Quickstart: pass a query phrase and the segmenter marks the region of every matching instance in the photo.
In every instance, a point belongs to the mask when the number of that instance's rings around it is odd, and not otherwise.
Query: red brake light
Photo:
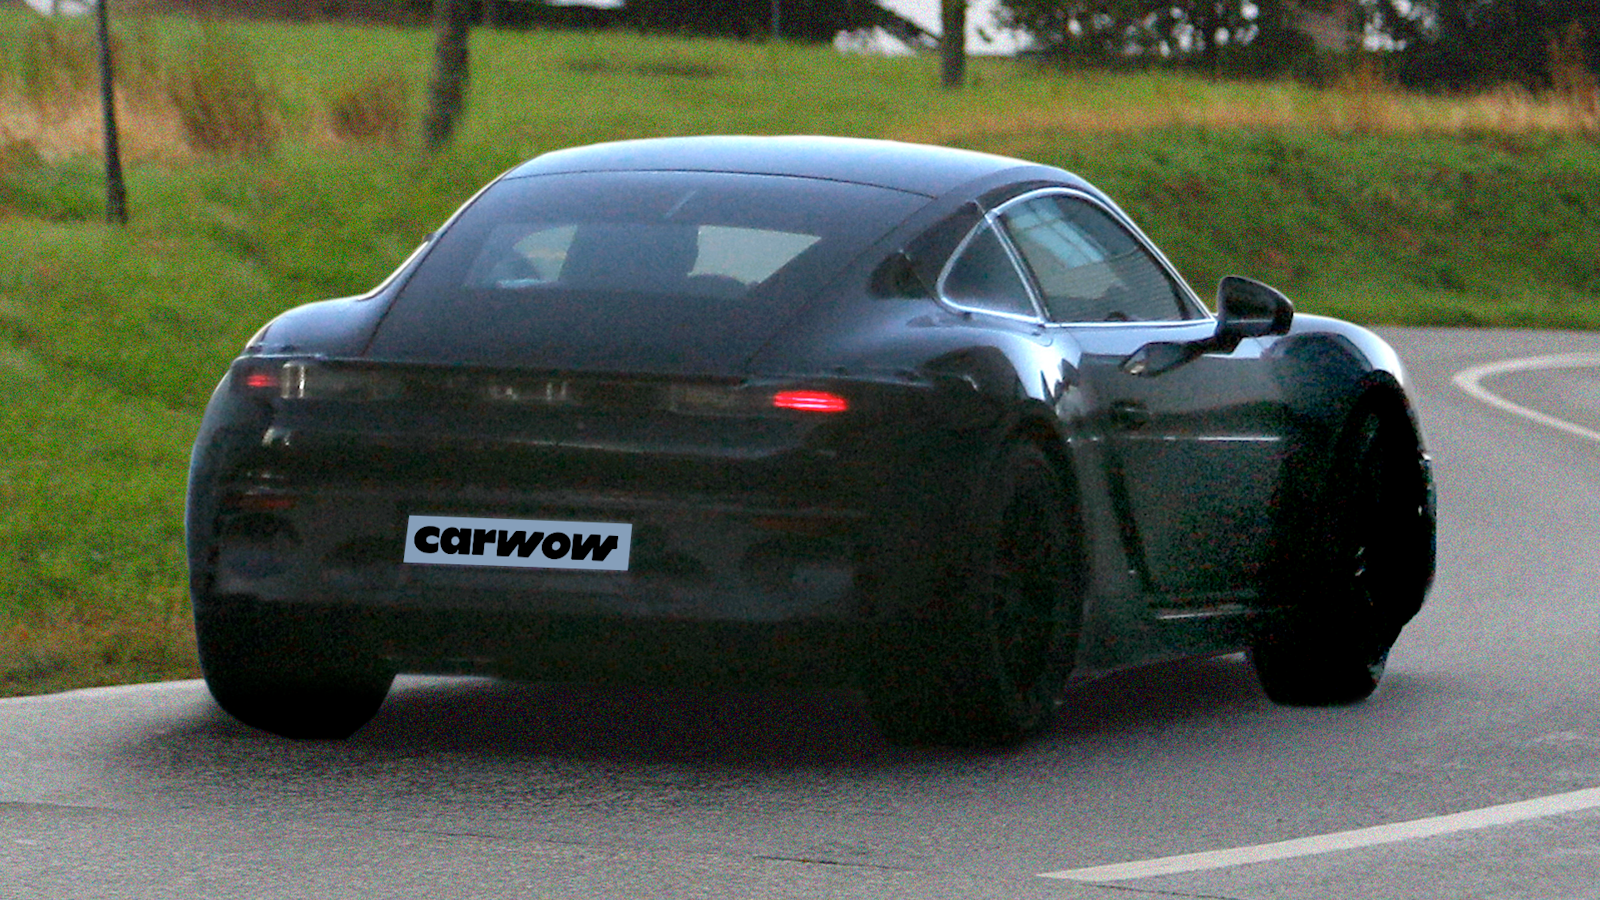
[[[830,392],[807,390],[785,390],[775,394],[772,399],[773,406],[777,408],[813,412],[837,413],[846,411],[849,407],[848,400],[844,397]]]
[[[277,493],[252,493],[246,492],[230,494],[223,498],[223,508],[249,512],[275,512],[288,510],[295,507],[296,501],[293,496]]]
[[[269,390],[277,388],[278,382],[276,373],[269,371],[257,371],[248,373],[244,379],[244,386],[250,390]]]

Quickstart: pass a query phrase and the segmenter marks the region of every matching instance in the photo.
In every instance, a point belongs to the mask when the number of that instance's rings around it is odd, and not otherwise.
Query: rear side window
[[[1037,318],[1028,290],[1010,255],[990,226],[986,222],[971,237],[948,268],[941,285],[941,292],[946,301],[958,307]]]
[[[1036,280],[1050,319],[1062,322],[1159,321],[1191,319],[1198,315],[1169,274],[1127,230],[1105,213],[1083,200],[1063,195],[1048,195],[1023,201],[1006,208],[1000,217],[1008,233]]]

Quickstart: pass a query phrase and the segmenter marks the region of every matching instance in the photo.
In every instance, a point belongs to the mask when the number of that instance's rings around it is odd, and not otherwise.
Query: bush
[[[334,93],[327,100],[328,119],[333,133],[339,139],[361,143],[384,143],[392,146],[399,145],[407,132],[410,115],[410,91],[408,83],[397,74],[370,77]]]
[[[76,23],[63,23],[53,20],[45,20],[34,25],[18,44],[9,49],[7,65],[23,95],[36,104],[43,104],[82,92],[92,86],[97,70],[98,49],[94,33]]]
[[[1549,75],[1553,93],[1562,100],[1579,123],[1590,130],[1600,127],[1600,86],[1584,50],[1587,35],[1581,22],[1574,19],[1558,37],[1550,41],[1547,53]]]
[[[275,101],[269,88],[258,73],[252,56],[240,42],[213,31],[206,31],[192,49],[188,59],[174,65],[168,79],[168,96],[179,116],[188,144],[194,149],[208,152],[247,155],[264,155],[272,149],[277,137],[277,127],[272,111]]]

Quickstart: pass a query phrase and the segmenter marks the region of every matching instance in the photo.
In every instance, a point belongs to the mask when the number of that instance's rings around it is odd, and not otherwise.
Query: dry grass
[[[278,138],[279,128],[273,108],[276,104],[270,88],[258,71],[249,48],[219,32],[205,32],[186,60],[174,66],[167,78],[167,95],[182,124],[188,145],[197,150],[224,154],[261,155],[270,151]]]
[[[397,74],[375,76],[326,98],[326,117],[287,125],[281,98],[257,62],[257,54],[236,32],[207,24],[186,42],[176,41],[141,23],[113,45],[117,64],[116,103],[122,157],[129,162],[178,159],[200,154],[260,155],[269,152],[289,127],[313,132],[304,136],[321,143],[402,143],[411,121],[409,83]],[[0,145],[10,157],[20,154],[48,164],[76,156],[98,156],[103,148],[99,87],[92,33],[71,26],[41,21],[0,57]]]
[[[1536,96],[1519,87],[1507,85],[1490,92],[1458,102],[1454,107],[1436,111],[1431,126],[1413,130],[1450,133],[1493,132],[1523,134],[1544,132],[1566,134],[1600,134],[1600,110],[1596,109],[1592,99],[1586,104],[1572,102],[1572,98],[1554,94]]]
[[[1042,74],[997,60],[987,67],[982,87],[893,111],[861,132],[933,143],[961,143],[975,137],[1046,132],[1131,132],[1176,128],[1294,130],[1341,134],[1600,134],[1600,94],[1582,56],[1582,32],[1566,33],[1552,44],[1552,89],[1538,96],[1512,86],[1468,96],[1444,97],[1405,93],[1384,82],[1371,64],[1359,64],[1333,89],[1317,90],[1291,83],[1215,82],[1175,75]],[[421,74],[380,73],[331,92],[282,100],[271,79],[287,79],[305,90],[300,75],[260,65],[239,34],[206,25],[185,45],[148,29],[129,31],[119,70],[119,120],[129,161],[176,158],[196,153],[265,153],[281,138],[336,145],[344,143],[403,145],[412,129],[412,91]],[[11,61],[11,73],[0,72],[0,143],[26,142],[45,161],[100,152],[94,78],[82,63],[87,51],[81,34],[42,29],[41,38]],[[716,51],[734,56],[701,58],[707,47],[665,55],[652,46],[641,61],[620,61],[597,54],[578,54],[563,67],[581,75],[633,74],[659,81],[729,82],[711,77],[735,71],[748,54],[736,47]]]
[[[1563,38],[1564,55],[1552,50],[1554,89],[1538,94],[1510,85],[1470,95],[1432,95],[1407,92],[1387,83],[1370,59],[1359,60],[1334,87],[1322,91],[1293,83],[1212,82],[1180,75],[1053,75],[1029,91],[994,90],[980,103],[931,111],[925,119],[896,131],[895,137],[936,143],[958,141],[966,136],[1051,131],[1091,133],[1124,133],[1170,128],[1189,128],[1311,131],[1332,134],[1465,135],[1486,133],[1600,135],[1600,94],[1577,46],[1582,34]]]
[[[383,76],[373,76],[334,93],[327,100],[329,131],[338,140],[367,144],[380,143],[392,146],[401,145],[410,126],[411,116],[410,85],[396,73]]]
[[[87,624],[71,621],[9,624],[0,628],[0,697],[66,690],[95,686],[199,676],[192,624],[185,615],[164,622]]]
[[[25,147],[41,161],[48,163],[75,156],[99,154],[103,146],[101,110],[98,94],[86,91],[64,98],[44,109],[22,97],[0,95],[0,145]],[[119,95],[116,108],[121,154],[125,159],[144,160],[167,159],[188,155],[182,124],[171,104],[158,100],[127,98]]]
[[[1179,127],[1222,129],[1307,130],[1333,134],[1427,134],[1460,135],[1481,133],[1536,134],[1600,134],[1600,113],[1591,94],[1565,95],[1553,92],[1537,96],[1513,85],[1462,97],[1427,96],[1402,92],[1359,72],[1332,90],[1318,92],[1291,85],[1235,86],[1211,102],[1196,103],[1178,99],[1173,102],[1104,103],[1100,97],[1087,101],[993,109],[962,115],[945,113],[897,132],[897,138],[936,143],[955,141],[967,135],[1049,131],[1084,132],[1130,132]]]
[[[36,102],[43,103],[79,92],[89,86],[95,74],[96,47],[92,33],[82,29],[62,29],[42,20],[35,24],[26,37],[12,61],[13,70],[9,73],[14,87]]]
[[[1585,117],[1593,124],[1600,116],[1600,87],[1585,55],[1583,48],[1587,35],[1580,21],[1573,20],[1559,38],[1551,40],[1548,52],[1549,65],[1553,94],[1558,97],[1578,116]]]

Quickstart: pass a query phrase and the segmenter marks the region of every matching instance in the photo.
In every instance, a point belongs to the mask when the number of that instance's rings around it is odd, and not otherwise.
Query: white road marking
[[[1600,368],[1600,353],[1558,355],[1502,360],[1461,371],[1454,376],[1453,381],[1459,388],[1483,403],[1586,440],[1600,443],[1600,432],[1549,415],[1514,403],[1484,388],[1480,383],[1484,378],[1503,373],[1536,369],[1577,368]]]
[[[1592,788],[1458,813],[1258,845],[1043,873],[1039,877],[1089,882],[1107,882],[1186,873],[1348,850],[1485,828],[1600,807],[1600,788]]]

